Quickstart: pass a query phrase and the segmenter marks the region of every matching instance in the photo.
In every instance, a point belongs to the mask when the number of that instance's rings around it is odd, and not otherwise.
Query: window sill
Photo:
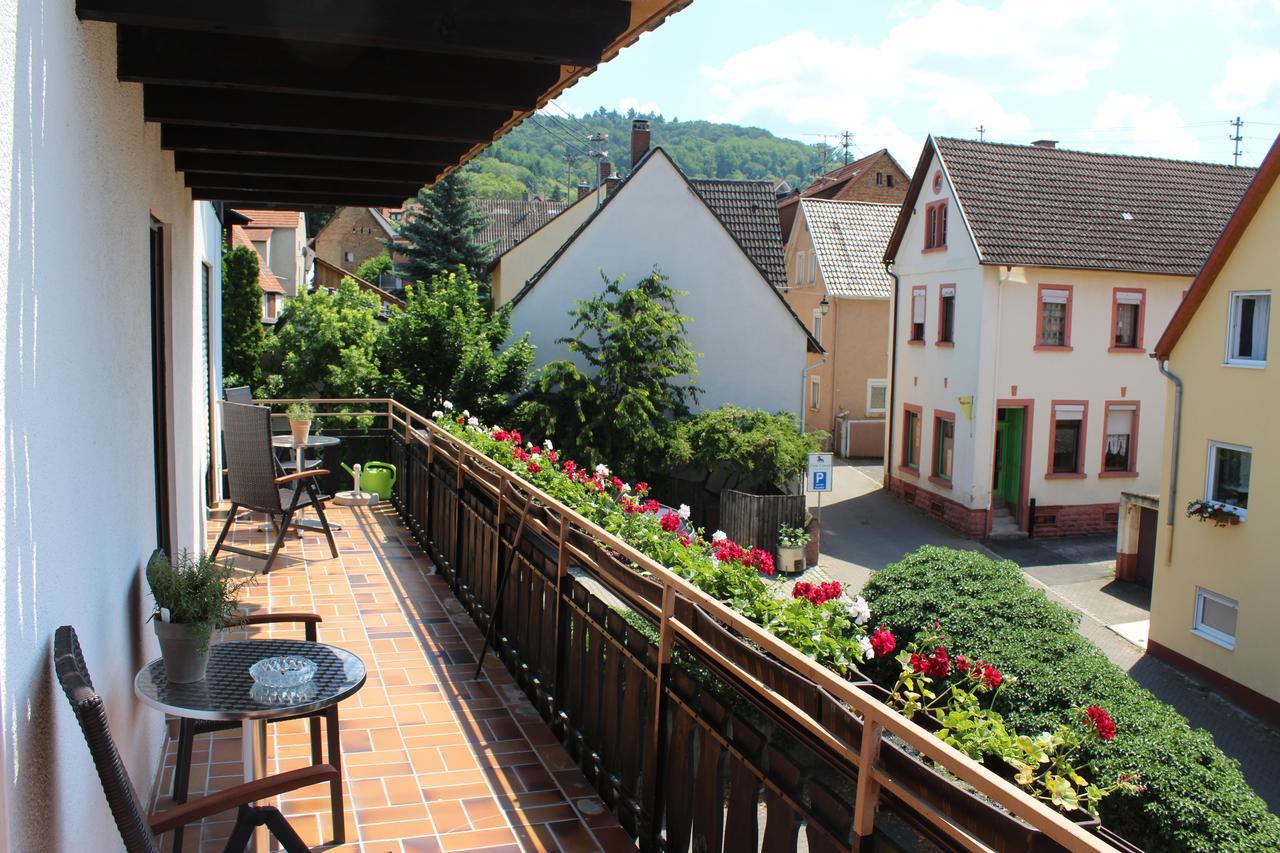
[[[1085,473],[1070,473],[1064,472],[1060,473],[1050,472],[1045,475],[1045,479],[1053,480],[1086,479],[1088,475]]]
[[[1243,523],[1247,521],[1248,513],[1247,509],[1239,507],[1235,505],[1210,499],[1205,499],[1205,503],[1217,508],[1230,511],[1238,517],[1239,523]]]
[[[1232,639],[1227,639],[1224,635],[1220,635],[1197,628],[1192,628],[1191,633],[1214,644],[1233,652],[1235,648],[1235,641]]]
[[[1108,353],[1131,354],[1145,354],[1146,350],[1142,347],[1123,347],[1113,346],[1108,348]]]
[[[1033,351],[1046,351],[1069,352],[1073,350],[1073,347],[1069,345],[1048,345],[1038,344],[1033,347]]]
[[[934,475],[927,478],[929,482],[949,490],[952,489],[952,480]]]
[[[1136,478],[1140,475],[1135,471],[1100,471],[1097,476],[1102,479],[1131,478]]]
[[[939,347],[950,348],[955,348],[955,341],[944,341],[940,340],[935,342],[935,346]]]
[[[918,467],[912,467],[901,463],[898,467],[899,473],[907,474],[918,478],[920,474]]]
[[[1267,365],[1266,360],[1236,360],[1228,359],[1222,363],[1222,366],[1227,367],[1250,369],[1265,369]]]
[[[922,249],[922,254],[930,254],[934,253],[945,252],[947,248],[946,244],[941,246],[929,247]]]
[[[919,346],[924,347],[926,342],[922,339],[910,339],[906,342],[911,346]]]

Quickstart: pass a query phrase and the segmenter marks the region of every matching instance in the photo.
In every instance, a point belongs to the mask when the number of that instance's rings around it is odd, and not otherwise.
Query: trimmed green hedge
[[[1280,850],[1280,821],[1245,782],[1237,762],[1222,753],[1204,729],[1193,729],[1182,715],[1135,682],[1076,631],[1076,615],[1027,585],[1015,563],[993,561],[978,553],[925,546],[875,574],[863,591],[877,624],[884,623],[899,636],[899,646],[912,640],[915,625],[929,632],[936,620],[950,647],[971,657],[982,656],[1019,681],[1002,689],[996,707],[1016,731],[1048,731],[1067,719],[1073,706],[1098,705],[1110,711],[1119,730],[1115,739],[1087,750],[1100,778],[1113,778],[1121,771],[1138,770],[1148,790],[1138,795],[1115,794],[1102,802],[1103,824],[1149,851],[1245,851]],[[886,670],[874,675],[889,683],[897,673]]]

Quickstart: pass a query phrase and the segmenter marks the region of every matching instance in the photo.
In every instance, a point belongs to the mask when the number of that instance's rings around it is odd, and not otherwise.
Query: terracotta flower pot
[[[295,444],[305,444],[308,438],[311,424],[311,420],[291,420],[289,422],[293,440]]]
[[[156,618],[153,623],[160,646],[167,679],[173,683],[189,683],[203,680],[205,676],[208,652],[209,634],[202,637],[194,636],[186,624],[163,622]]]

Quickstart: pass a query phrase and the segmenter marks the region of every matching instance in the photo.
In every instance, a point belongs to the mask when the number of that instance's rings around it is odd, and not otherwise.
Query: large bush
[[[763,410],[746,410],[731,404],[705,411],[678,423],[669,454],[669,463],[676,467],[687,467],[697,472],[705,488],[715,479],[722,481],[716,491],[727,488],[751,492],[779,491],[786,492],[789,484],[803,474],[810,453],[818,453],[826,432],[803,432],[792,413],[770,413]]]
[[[1072,706],[1099,705],[1111,712],[1119,732],[1114,740],[1087,748],[1099,779],[1113,779],[1121,771],[1140,771],[1145,794],[1111,796],[1102,803],[1103,824],[1150,851],[1251,851],[1280,849],[1280,822],[1246,783],[1236,761],[1222,754],[1206,731],[1192,728],[1183,716],[1136,683],[1076,631],[1076,616],[1027,585],[1015,563],[993,561],[976,552],[925,546],[877,573],[863,590],[878,623],[883,622],[904,639],[912,639],[917,628],[944,633],[950,643],[991,660],[1019,681],[1002,689],[996,706],[1013,728],[1022,731],[1046,731],[1068,720]]]

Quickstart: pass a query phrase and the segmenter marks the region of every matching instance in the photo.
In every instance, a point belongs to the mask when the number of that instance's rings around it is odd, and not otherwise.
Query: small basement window
[[[1202,588],[1197,588],[1192,632],[1228,649],[1235,649],[1238,611],[1238,602]]]
[[[867,384],[867,399],[866,412],[869,417],[877,416],[882,417],[886,414],[888,383],[887,379],[868,379]]]

